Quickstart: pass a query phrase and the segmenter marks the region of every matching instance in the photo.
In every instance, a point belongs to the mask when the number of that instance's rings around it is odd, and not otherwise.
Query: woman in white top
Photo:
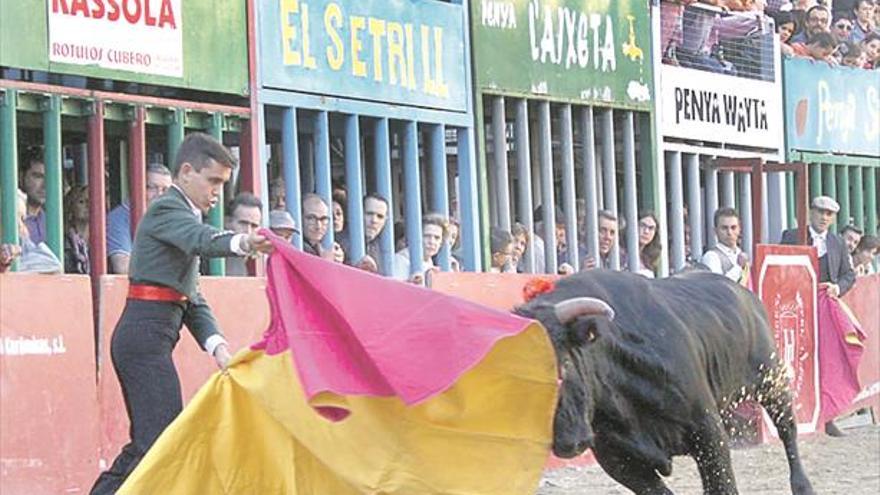
[[[424,285],[426,273],[437,269],[433,262],[433,258],[440,250],[448,235],[448,224],[444,216],[434,213],[429,213],[423,217],[422,222],[422,266],[419,272],[413,273],[412,265],[408,247],[396,252],[394,266],[393,277],[399,280],[405,280],[418,285]]]

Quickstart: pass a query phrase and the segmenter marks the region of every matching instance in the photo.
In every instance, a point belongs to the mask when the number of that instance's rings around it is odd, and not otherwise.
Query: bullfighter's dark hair
[[[237,163],[236,159],[227,148],[214,138],[207,134],[199,132],[195,132],[187,135],[179,147],[177,153],[173,170],[174,176],[177,177],[183,164],[188,163],[198,172],[209,165],[212,160],[225,167],[230,168],[234,168]]]

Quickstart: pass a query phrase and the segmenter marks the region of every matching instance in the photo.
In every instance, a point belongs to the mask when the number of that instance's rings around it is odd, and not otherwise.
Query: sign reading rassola
[[[180,0],[48,0],[49,61],[80,65],[93,65],[103,68],[174,77],[182,77],[184,72],[183,53],[183,13]]]
[[[663,65],[661,77],[662,134],[668,137],[759,148],[778,152],[783,146],[783,127],[780,87],[774,83],[690,69]]]
[[[875,71],[830,66],[801,59],[789,59],[784,62],[787,146],[789,151],[804,151],[861,155],[880,157],[880,79]]]
[[[269,88],[298,91],[460,111],[466,110],[466,82],[463,13],[462,6],[432,1],[392,0],[302,0],[280,0],[259,3],[262,86]]]
[[[650,23],[647,0],[473,0],[472,19],[474,25],[475,69],[479,88],[487,90],[526,95],[542,95],[574,101],[599,102],[646,109],[651,107],[651,89]]]

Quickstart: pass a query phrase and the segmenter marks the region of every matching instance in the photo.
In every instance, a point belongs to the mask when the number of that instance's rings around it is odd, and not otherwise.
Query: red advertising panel
[[[80,275],[44,275],[25,273],[0,273],[0,494],[52,495],[86,493],[97,474],[98,432],[98,408],[96,396],[91,286],[88,277]]]
[[[820,406],[816,291],[818,282],[818,264],[814,247],[800,246],[759,245],[755,256],[756,290],[768,314],[768,318],[775,337],[777,348],[788,375],[794,397],[794,407],[799,433],[814,433],[819,420]],[[765,413],[765,421],[770,424],[769,419]],[[775,427],[768,430],[775,434]]]

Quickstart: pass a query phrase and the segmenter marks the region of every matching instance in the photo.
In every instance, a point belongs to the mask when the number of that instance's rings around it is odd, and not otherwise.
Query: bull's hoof
[[[845,437],[847,433],[845,433],[836,426],[833,421],[829,421],[825,423],[825,433],[830,436],[835,437]]]

